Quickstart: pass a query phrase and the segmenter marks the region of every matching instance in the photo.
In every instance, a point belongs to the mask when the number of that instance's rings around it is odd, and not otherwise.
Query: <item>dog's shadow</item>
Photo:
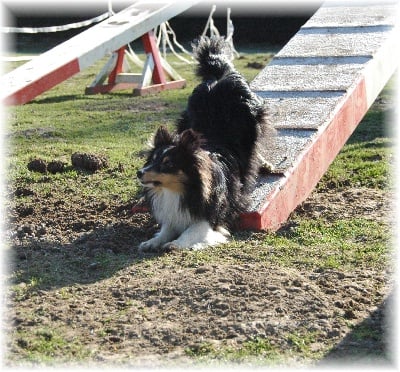
[[[10,244],[6,257],[8,272],[10,278],[8,283],[11,287],[18,286],[30,289],[34,291],[55,289],[73,285],[88,285],[111,277],[121,270],[145,260],[153,260],[166,252],[140,252],[138,248],[139,244],[153,236],[158,227],[147,212],[134,214],[118,222],[109,224],[103,227],[95,227],[69,242],[57,242],[57,237],[26,239]]]
[[[44,290],[52,290],[75,285],[89,285],[115,276],[118,272],[130,267],[134,269],[140,262],[157,260],[161,255],[178,255],[190,252],[190,250],[158,250],[142,252],[138,249],[140,243],[153,237],[159,227],[146,209],[132,213],[130,206],[128,212],[126,206],[122,206],[121,218],[104,226],[95,226],[70,241],[57,242],[61,237],[51,235],[20,240],[14,240],[14,244],[10,244],[6,257],[9,277],[9,285],[14,288],[21,287],[25,288],[26,293]],[[245,231],[232,231],[233,240],[245,240],[255,232]]]

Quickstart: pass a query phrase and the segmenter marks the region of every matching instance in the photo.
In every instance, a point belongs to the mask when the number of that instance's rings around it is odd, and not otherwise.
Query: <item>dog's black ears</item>
[[[187,129],[181,133],[179,141],[179,145],[183,147],[192,151],[194,151],[200,148],[205,142],[200,133],[196,132],[191,129]]]
[[[173,139],[171,135],[168,131],[166,127],[162,126],[160,127],[159,127],[154,137],[153,143],[155,148],[163,146],[171,145],[173,141]]]
[[[178,138],[178,146],[180,146],[191,151],[194,151],[200,148],[205,142],[200,133],[196,132],[191,129],[186,129],[188,130],[183,131]],[[166,127],[160,126],[155,134],[153,142],[155,148],[174,144],[174,137],[169,132]]]

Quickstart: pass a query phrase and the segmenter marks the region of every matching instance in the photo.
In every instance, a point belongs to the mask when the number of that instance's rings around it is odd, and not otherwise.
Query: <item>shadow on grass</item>
[[[61,103],[69,101],[86,100],[87,98],[86,96],[78,94],[73,95],[69,94],[71,95],[61,95],[53,96],[42,98],[40,98],[40,96],[29,102],[26,104],[44,104]]]
[[[85,95],[83,88],[81,94],[77,94],[57,95],[46,97],[41,98],[40,95],[33,100],[26,104],[45,104],[62,103],[70,101],[84,101],[87,103],[90,97],[96,98],[96,95]],[[127,90],[125,91],[121,91],[117,93],[113,92],[114,93],[106,93],[100,95],[104,95],[115,96],[121,97],[128,98],[134,97],[131,90]]]
[[[17,243],[10,247],[8,267],[14,273],[11,285],[16,286],[22,286],[27,289],[26,293],[41,290],[47,290],[77,284],[90,284],[113,276],[116,272],[136,263],[146,260],[151,260],[161,255],[156,253],[140,254],[137,248],[140,243],[153,235],[156,230],[156,226],[146,213],[139,213],[119,221],[113,222],[105,226],[94,226],[90,221],[86,226],[84,222],[79,221],[71,225],[72,230],[88,230],[71,239],[71,242],[61,243],[54,239],[35,238]]]
[[[322,366],[352,366],[385,367],[394,366],[394,356],[395,348],[393,344],[395,337],[393,330],[395,320],[394,297],[393,291],[370,315],[361,322],[353,326],[352,331],[348,334],[336,345],[332,349],[319,363]]]

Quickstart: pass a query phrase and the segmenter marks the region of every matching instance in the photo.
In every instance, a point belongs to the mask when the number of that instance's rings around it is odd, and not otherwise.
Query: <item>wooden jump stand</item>
[[[182,88],[186,86],[186,82],[161,56],[158,49],[153,31],[149,31],[141,37],[146,55],[146,60],[141,74],[125,72],[125,53],[126,45],[114,52],[108,61],[89,87],[86,87],[85,94],[91,94],[106,93],[118,90],[122,90],[133,89],[133,95],[138,96],[155,93],[165,90]],[[103,82],[108,78],[107,84]]]
[[[133,0],[131,5],[120,12],[95,25],[0,77],[0,101],[5,106],[25,104],[53,87],[87,68],[104,57],[111,51],[117,51],[90,87],[95,94],[94,86],[100,92],[106,92],[114,89],[128,79],[128,83],[132,85],[132,79],[136,79],[137,84],[135,86],[142,94],[146,92],[161,90],[182,84],[178,82],[181,78],[174,72],[166,62],[160,59],[151,31],[162,23],[193,6],[198,0],[175,1],[169,0],[159,0],[152,2],[145,0]],[[123,65],[123,51],[126,45],[141,37],[145,44],[146,52],[150,52],[152,60],[147,61],[146,72],[150,70],[147,80],[133,77],[127,77],[122,73]],[[100,86],[109,76],[108,88]],[[171,78],[173,82],[167,81],[167,76]],[[115,74],[110,74],[116,66]],[[119,56],[119,62],[115,64]]]

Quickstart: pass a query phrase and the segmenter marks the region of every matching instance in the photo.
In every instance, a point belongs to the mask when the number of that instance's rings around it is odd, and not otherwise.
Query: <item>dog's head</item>
[[[160,127],[155,134],[152,149],[143,168],[137,171],[137,176],[142,186],[146,188],[158,190],[165,188],[178,193],[183,193],[185,185],[192,176],[193,170],[197,165],[198,162],[196,154],[200,149],[202,142],[201,135],[190,129],[183,132],[177,136],[172,136],[165,127]]]

